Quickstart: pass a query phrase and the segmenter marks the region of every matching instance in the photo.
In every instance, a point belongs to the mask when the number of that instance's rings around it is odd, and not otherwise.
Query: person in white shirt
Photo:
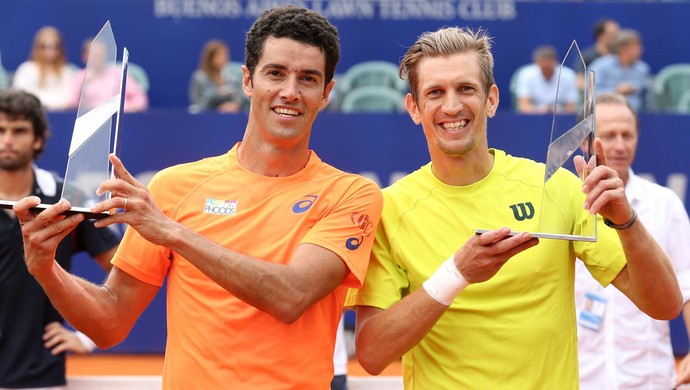
[[[576,74],[572,69],[558,64],[556,49],[548,44],[536,48],[533,53],[533,64],[527,66],[519,72],[517,81],[516,94],[518,99],[517,111],[521,113],[534,114],[541,114],[555,111],[559,113],[572,113],[576,111],[579,94]],[[558,98],[558,105],[554,106]]]
[[[45,109],[49,111],[60,111],[70,109],[70,104],[73,76],[76,70],[75,66],[68,61],[63,39],[59,30],[51,26],[46,26],[37,31],[35,36],[29,60],[21,64],[17,69],[13,77],[13,87],[30,93],[38,97]]]
[[[576,281],[575,286],[578,322],[578,337],[580,384],[582,390],[641,389],[671,389],[680,384],[690,382],[690,355],[686,356],[679,368],[677,381],[668,321],[656,321],[640,311],[628,298],[611,286],[604,288],[593,279],[579,260],[576,264]],[[690,298],[690,221],[680,198],[671,190],[637,176],[631,168],[636,152],[639,135],[637,115],[623,95],[607,93],[596,96],[596,134],[602,141],[608,165],[616,170],[624,183],[627,198],[645,226],[671,259],[684,299],[683,317],[686,325],[690,330],[690,309],[688,305]]]

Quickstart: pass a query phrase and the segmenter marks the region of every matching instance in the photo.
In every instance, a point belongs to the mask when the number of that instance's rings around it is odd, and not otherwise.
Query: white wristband
[[[469,284],[459,271],[452,256],[443,263],[431,277],[424,282],[422,286],[431,297],[438,302],[444,305],[449,306],[457,295],[466,288]]]
[[[81,332],[79,331],[75,331],[75,336],[77,337],[84,347],[89,353],[95,350],[96,348],[96,344],[87,336]]]

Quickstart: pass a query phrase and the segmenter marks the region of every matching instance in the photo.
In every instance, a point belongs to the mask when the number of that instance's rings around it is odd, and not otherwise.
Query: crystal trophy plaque
[[[595,112],[594,71],[587,69],[576,41],[573,41],[559,68],[555,100],[554,101],[551,133],[546,159],[544,178],[541,196],[541,202],[534,207],[538,216],[538,224],[535,231],[529,231],[532,236],[540,238],[557,239],[577,241],[596,241],[597,235],[596,215],[592,215],[582,207],[572,212],[564,213],[563,209],[571,206],[566,203],[562,205],[558,195],[562,193],[557,182],[551,180],[554,174],[568,162],[578,155],[582,157],[587,163],[587,167],[579,178],[584,181],[590,171],[596,167],[596,157],[593,153],[593,143],[595,136]],[[585,70],[585,80],[583,100],[579,115],[574,119],[569,115],[558,114],[560,85],[564,66],[571,52],[576,52]],[[573,214],[573,220],[565,224],[561,216]],[[477,233],[483,233],[490,229],[477,229]],[[512,234],[521,233],[517,228]]]
[[[127,71],[128,51],[124,48],[122,61],[117,63],[117,48],[109,20],[90,44],[84,75],[84,79],[76,118],[68,154],[68,160],[61,197],[68,200],[72,206],[65,214],[83,213],[88,219],[97,219],[107,217],[110,213],[91,213],[90,206],[110,198],[110,192],[97,197],[95,190],[99,184],[113,176],[112,167],[108,158],[110,153],[117,153],[118,135],[124,102],[124,95]],[[0,200],[0,207],[10,208],[17,202]],[[33,209],[38,213],[51,205],[41,204]]]

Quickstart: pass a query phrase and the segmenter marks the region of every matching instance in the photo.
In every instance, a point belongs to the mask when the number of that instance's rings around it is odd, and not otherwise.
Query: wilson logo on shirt
[[[369,236],[374,229],[374,225],[370,218],[367,214],[362,214],[355,212],[350,215],[350,219],[353,225],[357,226],[359,229],[361,234],[351,237],[346,240],[346,245],[347,249],[352,250],[357,250],[364,240],[364,238]]]
[[[521,203],[510,205],[510,207],[516,220],[518,221],[522,221],[526,219],[532,219],[534,216],[534,208],[530,201],[526,203]]]
[[[233,215],[236,213],[237,205],[237,201],[233,200],[222,200],[207,198],[204,208],[204,213],[210,214],[221,215]]]
[[[305,195],[302,199],[295,203],[292,208],[292,211],[297,214],[302,213],[310,209],[314,202],[318,197],[317,195]]]

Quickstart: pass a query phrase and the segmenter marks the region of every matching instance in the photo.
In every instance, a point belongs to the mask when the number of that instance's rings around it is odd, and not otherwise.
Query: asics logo
[[[367,214],[362,214],[355,212],[350,215],[351,223],[356,226],[360,229],[360,234],[356,236],[348,238],[346,241],[346,248],[350,250],[355,250],[359,248],[364,240],[364,238],[369,236],[374,230],[374,225],[370,218]]]
[[[314,202],[318,197],[317,195],[305,195],[302,199],[294,204],[292,208],[292,211],[297,214],[302,213],[310,209]]]

